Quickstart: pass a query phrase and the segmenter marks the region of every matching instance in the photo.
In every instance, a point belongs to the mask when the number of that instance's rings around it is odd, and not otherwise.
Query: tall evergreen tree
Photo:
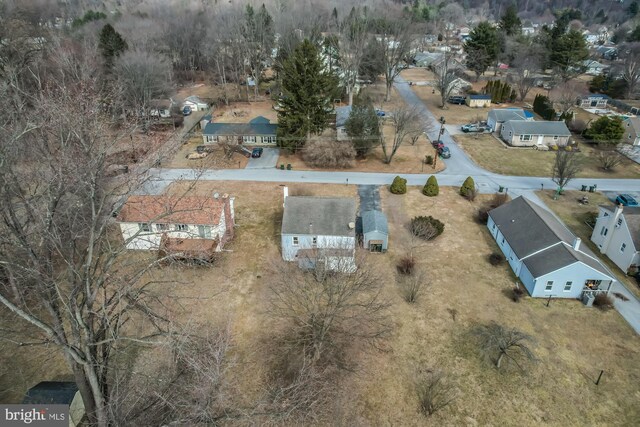
[[[510,36],[517,35],[521,34],[522,24],[520,19],[517,14],[517,9],[515,5],[511,5],[506,9],[505,13],[501,18],[499,22],[499,27],[504,31],[506,35]]]
[[[114,59],[127,49],[128,45],[122,36],[109,24],[105,24],[102,29],[99,36],[99,47],[101,54],[105,61],[107,68],[109,68],[113,65]]]
[[[361,99],[356,99],[346,124],[347,134],[351,137],[354,148],[358,157],[363,158],[380,142],[381,134],[379,119],[370,99],[363,100]]]
[[[464,48],[467,55],[467,67],[475,72],[477,77],[481,75],[496,61],[499,51],[499,41],[496,29],[489,23],[485,21],[480,23],[470,32],[468,40],[464,43]]]
[[[582,62],[588,58],[589,54],[585,40],[581,33],[575,30],[571,30],[566,33],[551,41],[551,50],[549,58],[552,67],[560,72],[561,77],[566,81],[582,72]]]
[[[337,91],[337,79],[326,68],[315,45],[306,38],[284,62],[281,75],[282,83],[282,92],[278,99],[278,140],[279,146],[294,151],[303,146],[305,141],[309,140],[312,134],[320,134],[325,128],[332,109],[332,99]]]

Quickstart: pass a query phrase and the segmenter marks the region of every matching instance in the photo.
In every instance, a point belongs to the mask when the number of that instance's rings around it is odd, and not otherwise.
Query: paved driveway
[[[246,169],[261,169],[276,168],[277,162],[279,155],[279,148],[264,148],[262,155],[258,158],[250,158],[245,168]]]
[[[447,132],[451,135],[455,135],[464,134],[464,133],[461,129],[461,125],[455,124],[445,124],[444,127]]]
[[[380,201],[379,186],[373,185],[358,185],[358,193],[360,200],[360,213],[367,211],[372,210],[381,210],[380,205]]]

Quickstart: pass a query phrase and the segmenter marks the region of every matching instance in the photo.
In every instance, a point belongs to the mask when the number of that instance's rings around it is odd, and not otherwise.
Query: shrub
[[[431,216],[417,216],[412,219],[409,228],[411,233],[416,236],[422,238],[426,240],[430,240],[434,239],[440,235],[444,230],[444,223],[435,218]]]
[[[415,260],[412,256],[406,255],[398,260],[397,266],[397,270],[399,274],[404,275],[409,275],[413,274],[415,266]]]
[[[356,154],[352,144],[324,139],[316,139],[309,142],[305,147],[303,158],[306,164],[315,167],[342,168],[348,168],[352,167]]]
[[[486,225],[488,221],[489,215],[489,209],[491,208],[483,207],[477,211],[476,216],[476,220],[481,224],[482,224]]]
[[[507,202],[508,200],[508,195],[505,193],[495,193],[491,203],[491,208],[495,208],[501,206]]]
[[[585,131],[586,129],[586,123],[584,120],[578,119],[573,119],[568,125],[569,129],[574,132],[577,133],[581,133]]]
[[[425,163],[428,165],[432,165],[433,163],[433,156],[431,155],[427,155],[425,158]]]
[[[607,294],[601,293],[597,295],[596,296],[594,300],[593,305],[603,311],[606,311],[612,308],[613,308],[613,301]]]
[[[394,194],[405,194],[407,190],[406,185],[407,180],[399,176],[396,176],[393,181],[390,187],[390,192]]]
[[[470,176],[465,179],[459,191],[462,196],[466,197],[469,190],[474,189],[475,189],[475,183],[472,177]]]
[[[512,287],[512,295],[511,297],[514,302],[519,302],[519,301],[524,295],[524,291],[522,288],[522,287],[516,285],[513,289]]]
[[[564,147],[564,150],[569,152],[573,151],[573,147],[569,145],[568,145]]]
[[[598,212],[589,212],[585,214],[585,221],[584,221],[589,227],[594,228],[597,221],[598,216]]]
[[[504,262],[505,258],[502,253],[493,252],[495,253],[490,254],[489,257],[489,261],[491,265],[496,266],[500,265]]]
[[[419,375],[416,384],[416,390],[420,411],[425,416],[429,416],[451,404],[457,397],[457,393],[452,383],[442,371],[430,371],[426,376]]]
[[[550,148],[553,151],[558,151],[558,146],[556,145],[551,145]]]
[[[428,179],[423,188],[422,193],[427,196],[432,197],[437,196],[439,193],[439,186],[436,177],[432,174]]]

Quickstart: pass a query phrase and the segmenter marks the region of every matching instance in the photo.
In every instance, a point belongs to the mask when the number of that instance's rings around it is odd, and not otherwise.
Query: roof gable
[[[362,213],[362,221],[363,233],[366,233],[374,231],[380,232],[388,235],[388,225],[386,216],[381,211],[375,210],[367,211]]]

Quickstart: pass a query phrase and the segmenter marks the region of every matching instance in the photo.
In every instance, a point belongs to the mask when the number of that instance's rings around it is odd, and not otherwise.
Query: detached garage
[[[371,210],[362,213],[363,247],[372,252],[386,252],[388,247],[388,229],[387,218],[381,211]]]

